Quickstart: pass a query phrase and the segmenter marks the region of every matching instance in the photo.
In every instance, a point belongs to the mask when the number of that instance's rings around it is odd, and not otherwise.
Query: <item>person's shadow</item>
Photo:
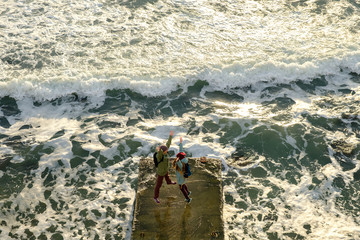
[[[180,239],[183,240],[190,239],[190,236],[191,232],[188,232],[188,229],[189,221],[188,221],[191,216],[191,207],[190,205],[186,205],[184,209],[184,211],[181,218],[181,230]]]
[[[172,222],[170,211],[171,211],[171,203],[175,200],[171,198],[168,198],[166,203],[165,201],[165,207],[158,207],[154,209],[154,215],[156,222],[156,226],[157,230],[156,239],[162,240],[166,240],[171,239],[171,233],[176,230],[176,223]]]

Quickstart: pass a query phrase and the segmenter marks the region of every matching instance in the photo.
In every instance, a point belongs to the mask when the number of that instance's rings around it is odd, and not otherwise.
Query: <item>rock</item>
[[[227,159],[227,162],[230,166],[235,167],[242,167],[247,166],[253,163],[254,163],[256,155],[256,153],[249,151],[237,150],[237,151],[233,153],[229,159]]]
[[[342,153],[347,156],[350,156],[353,152],[356,147],[356,145],[348,143],[342,140],[336,140],[331,143],[331,148],[332,146],[333,150],[339,153]]]

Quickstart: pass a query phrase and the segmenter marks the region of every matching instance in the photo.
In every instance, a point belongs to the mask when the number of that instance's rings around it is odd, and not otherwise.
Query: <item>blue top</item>
[[[176,175],[178,184],[181,185],[186,183],[186,178],[184,178],[183,173],[183,172],[181,173],[177,170],[175,171]],[[188,160],[186,157],[180,161],[177,161],[176,164],[181,170],[182,172],[183,165],[182,163],[186,164],[187,162],[188,164]],[[179,145],[179,152],[183,152],[183,146],[181,142]]]

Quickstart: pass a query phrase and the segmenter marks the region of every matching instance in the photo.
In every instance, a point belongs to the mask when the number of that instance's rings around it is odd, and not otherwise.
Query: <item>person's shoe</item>
[[[192,199],[193,198],[188,198],[190,199],[185,199],[185,200],[188,204],[191,203]]]
[[[175,182],[172,182],[170,183],[167,184],[175,185],[177,183]]]
[[[154,198],[154,201],[159,204],[161,202],[157,199],[159,198]]]
[[[192,195],[191,194],[191,191],[189,191],[188,196]]]

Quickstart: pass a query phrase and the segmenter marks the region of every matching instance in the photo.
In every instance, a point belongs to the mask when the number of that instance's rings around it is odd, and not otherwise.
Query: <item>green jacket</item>
[[[165,176],[169,169],[169,161],[168,154],[166,154],[164,155],[162,150],[160,149],[157,153],[157,159],[159,163],[157,169],[157,174],[160,176]],[[166,145],[169,149],[171,144],[172,138],[172,137],[170,134],[167,142]],[[163,161],[161,161],[163,155],[164,157]]]

